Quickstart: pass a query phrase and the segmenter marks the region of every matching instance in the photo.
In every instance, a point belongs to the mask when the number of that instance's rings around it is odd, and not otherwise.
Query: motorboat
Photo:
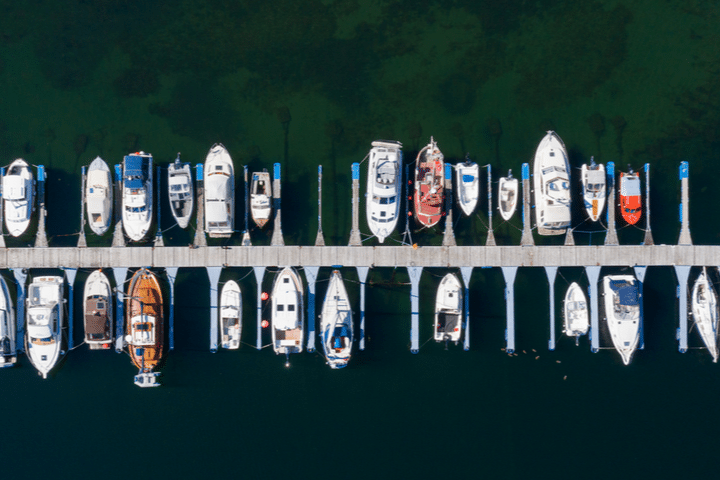
[[[64,278],[59,276],[42,276],[34,279],[28,288],[27,297],[25,343],[26,354],[41,376],[45,379],[64,352],[62,348],[65,324],[64,305],[66,301],[64,297]]]
[[[608,329],[615,349],[619,352],[625,365],[629,364],[639,342],[639,335],[642,319],[642,308],[638,282],[633,275],[608,275],[603,278],[603,291],[605,312]]]
[[[11,163],[3,177],[2,184],[2,193],[4,202],[5,220],[5,224],[11,236],[17,237],[23,234],[28,228],[32,214],[35,209],[35,184],[32,172],[29,167],[28,163],[22,159],[16,159]]]
[[[232,236],[234,225],[234,169],[231,157],[225,147],[221,144],[215,144],[210,150],[206,158],[204,169],[204,185],[205,193],[204,198],[205,230],[211,238],[228,238]]]
[[[146,237],[151,227],[153,214],[153,159],[152,155],[141,152],[125,155],[123,163],[122,217],[123,227],[127,236],[133,241],[141,241]]]
[[[592,156],[590,165],[583,164],[581,168],[581,177],[584,205],[590,219],[594,222],[598,220],[604,208],[606,197],[606,177],[604,165],[595,163]]]
[[[238,349],[240,344],[242,325],[242,298],[241,291],[237,283],[233,280],[229,280],[224,285],[221,292],[220,301],[220,312],[219,319],[220,323],[221,343],[222,348],[229,349]]]
[[[155,274],[146,268],[141,268],[132,276],[127,290],[125,310],[125,338],[132,361],[139,371],[135,378],[135,384],[141,387],[152,387],[161,385],[156,381],[160,373],[156,371],[163,357],[164,339],[164,308],[162,294],[159,282]]]
[[[107,232],[112,222],[113,200],[113,182],[111,172],[106,162],[100,157],[96,157],[91,163],[87,172],[85,191],[85,198],[89,225],[92,231],[97,235],[102,235]]]
[[[402,175],[402,143],[394,141],[373,141],[369,153],[366,204],[366,212],[367,222],[371,232],[381,244],[393,232],[396,227],[399,215]]]
[[[179,153],[174,162],[168,166],[168,187],[169,201],[172,214],[180,228],[184,229],[188,227],[193,210],[194,202],[193,184],[190,164],[181,162]]]
[[[290,267],[286,267],[276,276],[273,287],[271,306],[271,331],[273,348],[276,354],[285,354],[287,359],[286,366],[289,366],[289,354],[303,352],[304,318],[303,298],[304,292],[302,282],[296,271]]]
[[[415,173],[414,216],[417,223],[423,227],[431,227],[437,224],[443,215],[445,169],[444,168],[444,156],[431,136],[430,143],[421,149],[416,159]]]
[[[498,196],[498,209],[502,218],[507,221],[512,217],[517,207],[518,199],[518,180],[512,176],[512,171],[509,169],[507,177],[502,177],[499,179]]]
[[[639,174],[630,169],[629,173],[623,172],[620,173],[620,206],[622,216],[628,224],[633,225],[637,223],[642,215],[642,209],[641,184]]]
[[[0,368],[13,366],[17,360],[16,335],[17,327],[15,313],[7,284],[2,276],[0,276]]]
[[[113,338],[113,297],[110,283],[106,275],[100,270],[94,270],[85,282],[83,298],[85,341],[91,350],[110,349]]]
[[[584,293],[581,287],[574,281],[568,289],[564,301],[564,333],[571,337],[575,337],[576,345],[579,344],[579,337],[587,334],[589,327],[589,310],[587,301]]]
[[[339,270],[334,270],[331,276],[323,304],[320,320],[320,332],[324,354],[329,365],[333,369],[345,368],[350,360],[353,341],[353,324],[352,311],[348,295]]]
[[[252,177],[250,199],[250,205],[251,215],[253,220],[259,228],[263,228],[270,219],[272,212],[272,203],[273,199],[272,192],[272,185],[269,173],[265,169],[261,172],[253,172]]]
[[[444,341],[447,348],[447,343],[451,341],[457,344],[460,339],[462,331],[463,297],[462,287],[456,274],[449,273],[442,280],[438,288],[436,296],[434,323],[434,340],[438,342]]]
[[[552,131],[548,131],[546,136],[542,139],[537,148],[534,160],[533,171],[535,211],[537,230],[540,235],[559,235],[565,233],[571,222],[570,169],[566,147],[558,135]]]
[[[476,208],[478,202],[480,186],[479,171],[479,167],[476,162],[472,162],[467,156],[465,162],[455,165],[456,182],[458,190],[457,197],[457,202],[463,212],[466,216],[470,216]]]
[[[718,359],[717,334],[718,320],[717,297],[715,290],[707,275],[705,266],[702,272],[696,281],[693,288],[692,295],[692,313],[694,322],[705,345],[713,358],[713,362],[717,363]]]

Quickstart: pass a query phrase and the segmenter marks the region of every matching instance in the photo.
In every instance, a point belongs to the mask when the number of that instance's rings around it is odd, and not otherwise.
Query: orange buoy
[[[261,296],[261,300],[265,301],[268,300],[269,296],[267,292],[262,292]]]
[[[416,249],[418,248],[418,244],[416,243],[412,245],[413,249],[417,250]]]
[[[261,323],[262,328],[267,328],[269,326],[269,322],[266,320],[262,320]]]

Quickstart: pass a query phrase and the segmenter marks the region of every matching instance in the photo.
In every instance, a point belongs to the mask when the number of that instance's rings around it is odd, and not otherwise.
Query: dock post
[[[315,287],[319,270],[319,267],[315,266],[305,266],[304,270],[308,286],[307,314],[308,326],[307,351],[311,353],[315,351],[316,324],[315,303]]]
[[[606,167],[607,175],[607,231],[604,245],[618,245],[618,239],[616,231],[615,215],[617,206],[615,200],[615,183],[614,162],[608,162]]]
[[[154,242],[154,247],[160,247],[164,246],[164,243],[162,235],[161,210],[161,198],[160,191],[161,181],[160,177],[161,173],[161,169],[158,165],[156,168],[155,189],[155,193],[157,216],[157,225],[156,234]]]
[[[651,225],[650,221],[651,217],[650,200],[650,164],[646,163],[644,166],[646,185],[646,191],[645,195],[646,203],[646,217],[645,215],[646,225],[645,234],[644,236],[643,245],[654,245],[654,242],[651,230]]]
[[[261,267],[255,266],[253,269],[256,280],[257,286],[257,329],[256,346],[257,350],[261,350],[262,348],[262,284],[265,271],[265,267]]]
[[[423,268],[424,267],[408,266],[407,269],[411,282],[411,330],[410,334],[411,346],[411,353],[415,354],[419,353],[419,284]]]
[[[486,241],[486,246],[496,246],[496,242],[494,236],[493,230],[492,215],[493,208],[492,195],[492,179],[491,166],[489,163],[487,166],[487,186],[488,210],[488,214],[489,226],[488,235]]]
[[[505,291],[506,307],[506,314],[507,326],[505,334],[506,338],[506,352],[509,354],[515,352],[515,335],[514,302],[514,283],[518,268],[516,265],[511,267],[501,267],[506,285]]]
[[[82,166],[81,171],[81,203],[80,208],[81,216],[80,231],[77,246],[78,248],[82,248],[87,247],[87,243],[84,229],[85,223],[85,204],[86,200],[85,196],[86,184],[87,180],[86,173],[86,166]]]
[[[116,179],[116,187],[114,190],[114,207],[113,211],[115,218],[115,224],[113,234],[113,238],[112,247],[125,247],[125,240],[123,231],[122,216],[122,165],[116,164],[114,167]]]
[[[469,267],[460,267],[460,269],[464,284],[464,330],[464,351],[470,351],[470,344],[469,301],[469,285],[473,269],[473,267]]]
[[[250,206],[249,201],[249,186],[248,169],[247,165],[243,165],[244,179],[244,197],[245,201],[244,212],[244,229],[242,239],[242,246],[252,246],[249,231],[249,210]]]
[[[523,162],[522,167],[522,177],[523,199],[523,213],[522,217],[523,223],[523,230],[521,240],[521,246],[534,246],[534,242],[531,229],[531,216],[530,193],[530,185],[529,164]]]
[[[644,279],[646,271],[647,266],[634,266],[634,272],[640,283],[639,286],[640,300],[640,311],[641,309],[639,332],[639,340],[638,349],[644,349],[644,326],[643,315],[644,305],[643,295]]]
[[[67,281],[69,290],[68,311],[68,351],[74,347],[73,325],[74,323],[74,294],[73,296],[74,288],[74,284],[77,272],[77,269],[73,268],[62,268],[67,277]]]
[[[216,353],[218,346],[218,300],[219,292],[218,285],[220,276],[222,271],[222,267],[206,267],[206,268],[210,282],[210,327],[209,331],[210,335],[210,349],[211,353]]]
[[[457,246],[453,229],[453,195],[452,165],[445,163],[445,177],[444,181],[445,197],[445,227],[442,244],[444,246]]]
[[[545,266],[545,270],[549,283],[549,329],[550,335],[548,347],[550,351],[554,351],[556,347],[555,318],[555,292],[554,285],[558,268],[555,266]]]
[[[273,234],[271,241],[271,246],[283,246],[285,245],[282,233],[281,216],[281,167],[280,163],[275,163],[273,166],[273,197],[275,214]]]
[[[45,205],[45,188],[46,178],[44,168],[41,164],[37,166],[38,186],[38,214],[39,218],[36,238],[34,246],[37,248],[44,248],[48,247],[48,243],[45,228],[45,218],[46,214]]]
[[[113,276],[115,280],[116,305],[115,320],[115,324],[116,332],[115,336],[116,340],[115,345],[115,349],[117,353],[121,353],[123,351],[124,339],[124,286],[127,275],[128,268],[112,268]]]
[[[349,246],[358,246],[362,245],[359,228],[359,176],[360,178],[359,169],[359,163],[353,163],[351,168],[352,174],[352,227],[350,235]]]
[[[207,243],[205,231],[204,202],[204,165],[201,163],[196,165],[196,197],[197,201],[196,216],[197,216],[195,233],[193,243],[193,247],[202,247],[207,246]]]
[[[315,243],[315,246],[325,246],[325,244],[322,229],[322,165],[318,165],[318,230]]]
[[[365,293],[366,283],[369,271],[369,267],[365,266],[356,266],[360,283],[360,328],[359,347],[362,352],[365,348]]]
[[[691,267],[689,266],[685,266],[675,265],[674,268],[678,280],[679,286],[678,296],[679,300],[679,325],[677,331],[677,339],[679,343],[678,349],[680,353],[686,353],[688,346],[688,315],[687,296],[688,280]]]
[[[169,349],[170,351],[174,350],[174,303],[175,299],[174,290],[174,286],[177,275],[178,269],[177,267],[166,267],[166,275],[168,279],[170,288],[169,316]]]
[[[23,268],[13,268],[12,271],[15,278],[17,288],[16,305],[16,326],[17,330],[16,341],[16,349],[18,353],[24,352],[25,312],[25,298],[26,290],[27,270]]]
[[[688,162],[683,161],[680,165],[679,172],[679,177],[681,181],[681,199],[680,214],[681,230],[678,245],[692,245],[689,223],[689,188],[688,184],[689,166]]]
[[[599,350],[599,303],[598,284],[601,266],[586,266],[585,268],[589,283],[589,293],[591,306],[590,310],[591,318],[591,328],[590,333],[591,347],[591,351],[596,354]]]

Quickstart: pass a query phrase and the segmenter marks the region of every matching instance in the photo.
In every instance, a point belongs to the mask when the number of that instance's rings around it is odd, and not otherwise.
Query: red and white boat
[[[439,222],[443,214],[444,190],[444,156],[431,136],[431,142],[419,152],[416,160],[415,177],[414,208],[414,217],[417,222],[424,227],[432,227]]]
[[[641,189],[639,174],[632,171],[632,168],[629,173],[621,172],[620,177],[620,204],[622,216],[628,224],[636,224],[640,219],[642,212]]]

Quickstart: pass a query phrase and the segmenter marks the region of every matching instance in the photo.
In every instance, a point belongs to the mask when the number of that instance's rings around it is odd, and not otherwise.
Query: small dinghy
[[[498,209],[502,218],[507,221],[512,217],[517,207],[518,193],[518,180],[512,176],[512,171],[509,169],[507,177],[501,177],[499,181]]]
[[[568,289],[564,301],[564,333],[571,337],[575,337],[576,345],[579,345],[579,337],[587,334],[589,327],[589,311],[587,301],[584,293],[579,285],[574,281]]]
[[[630,169],[629,173],[621,172],[620,177],[620,201],[621,213],[626,222],[631,225],[636,224],[640,219],[642,212],[641,184],[639,175]]]
[[[104,349],[108,349],[111,347],[113,335],[113,299],[111,287],[107,277],[101,270],[94,270],[85,282],[84,291],[84,317],[85,341],[91,350]]]
[[[339,271],[335,270],[332,274],[324,301],[320,321],[320,329],[323,349],[327,361],[332,370],[346,367],[350,359],[353,339],[353,319],[348,295]]]
[[[712,285],[709,281],[705,267],[694,285],[692,295],[692,311],[694,323],[697,327],[701,337],[707,348],[713,358],[713,362],[717,363],[718,359],[717,336],[718,317],[717,302],[717,295]]]
[[[434,338],[436,342],[445,341],[447,349],[447,343],[451,341],[457,344],[460,338],[462,330],[462,325],[463,299],[462,288],[458,278],[455,274],[451,273],[445,276],[439,285],[436,297],[435,315],[434,324]]]
[[[221,294],[220,303],[220,321],[221,343],[222,348],[229,349],[238,349],[240,344],[241,331],[242,327],[241,319],[242,305],[242,298],[240,288],[234,280],[230,280],[224,284]]]
[[[458,204],[466,216],[470,216],[473,212],[478,202],[479,194],[479,167],[476,163],[471,161],[467,155],[464,163],[455,166],[456,180],[458,191],[456,198]]]
[[[265,169],[261,172],[253,172],[252,177],[250,200],[251,206],[251,215],[253,220],[259,228],[263,228],[270,219],[272,212],[272,185],[269,173]]]
[[[193,185],[190,164],[181,162],[179,153],[174,163],[168,166],[168,186],[169,200],[172,214],[180,228],[185,229],[189,224],[193,209],[194,204]]]
[[[109,168],[105,161],[100,157],[96,157],[90,165],[87,172],[86,189],[85,196],[89,226],[95,234],[101,236],[107,232],[112,222],[113,196],[113,185],[112,176]]]
[[[14,309],[7,285],[3,277],[0,275],[0,368],[13,366],[17,362],[16,337],[16,333],[17,329]]]
[[[604,208],[606,198],[606,177],[604,165],[595,163],[592,156],[590,165],[583,164],[581,168],[581,177],[584,205],[589,217],[593,222],[598,220]]]
[[[2,191],[4,203],[5,219],[5,224],[11,236],[17,237],[23,234],[27,229],[29,225],[32,213],[35,209],[35,182],[31,171],[27,162],[22,159],[17,159],[10,164],[5,175],[2,180]]]

